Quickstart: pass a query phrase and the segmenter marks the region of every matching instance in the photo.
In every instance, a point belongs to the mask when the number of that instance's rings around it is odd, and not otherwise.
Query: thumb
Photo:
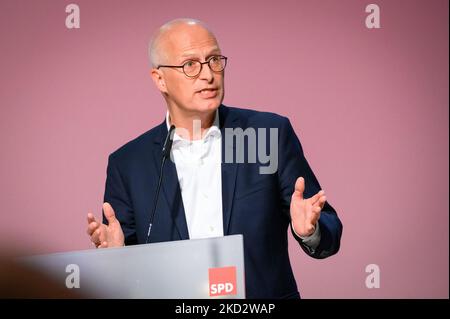
[[[295,185],[295,189],[294,194],[302,199],[303,199],[303,195],[305,187],[304,177],[299,177],[296,181]]]
[[[106,201],[103,205],[103,212],[105,216],[109,223],[110,224],[117,221],[116,216],[115,218],[115,213],[111,205],[107,202]]]

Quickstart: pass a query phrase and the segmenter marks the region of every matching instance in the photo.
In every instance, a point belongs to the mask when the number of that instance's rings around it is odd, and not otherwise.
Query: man
[[[88,233],[96,247],[102,248],[146,243],[152,208],[158,181],[163,144],[171,124],[177,127],[169,160],[164,169],[164,179],[151,234],[148,242],[157,242],[240,234],[244,236],[246,294],[247,298],[300,298],[289,261],[287,231],[290,226],[295,238],[306,253],[315,258],[323,258],[333,255],[339,250],[342,225],[333,208],[326,202],[326,198],[304,156],[301,145],[288,119],[275,114],[222,106],[224,95],[224,70],[227,58],[223,56],[215,36],[202,22],[191,19],[178,19],[164,24],[153,38],[149,50],[152,65],[151,76],[166,102],[168,111],[164,122],[112,153],[109,158],[103,210],[103,224],[96,220],[92,214],[88,214]],[[277,169],[268,173],[261,172],[261,165],[252,161],[225,161],[226,153],[237,149],[228,145],[225,137],[228,129],[246,131],[250,129],[257,131],[274,132],[278,147],[275,154]],[[262,144],[246,146],[247,151],[254,147],[261,148]]]

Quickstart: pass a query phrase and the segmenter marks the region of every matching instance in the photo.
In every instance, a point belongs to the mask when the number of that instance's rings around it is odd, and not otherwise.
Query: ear
[[[164,74],[159,70],[155,68],[152,68],[150,72],[152,79],[158,89],[163,93],[167,93],[167,88],[165,83]]]

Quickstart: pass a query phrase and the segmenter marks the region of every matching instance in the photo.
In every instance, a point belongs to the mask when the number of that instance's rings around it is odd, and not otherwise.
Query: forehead
[[[175,27],[167,32],[165,39],[163,39],[165,52],[169,58],[178,59],[186,57],[206,55],[212,53],[221,53],[216,39],[213,34],[203,27],[198,25],[181,25]]]

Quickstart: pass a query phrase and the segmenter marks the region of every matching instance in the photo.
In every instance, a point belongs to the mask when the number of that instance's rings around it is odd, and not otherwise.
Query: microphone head
[[[173,139],[176,127],[173,125],[171,125],[171,126],[166,137],[163,148],[162,153],[163,158],[167,158],[169,155],[172,147]]]

